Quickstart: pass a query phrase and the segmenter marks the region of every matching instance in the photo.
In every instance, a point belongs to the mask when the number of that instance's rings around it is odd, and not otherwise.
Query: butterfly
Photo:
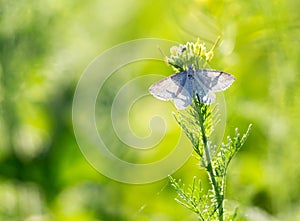
[[[193,100],[193,96],[197,96],[200,101],[205,104],[211,104],[215,102],[216,96],[214,92],[224,91],[234,82],[235,78],[233,75],[221,71],[205,69],[194,70],[193,68],[189,67],[187,71],[183,71],[170,76],[158,82],[151,85],[149,91],[153,96],[161,100],[167,101],[168,100],[173,100],[175,107],[179,110],[184,109],[191,104]]]

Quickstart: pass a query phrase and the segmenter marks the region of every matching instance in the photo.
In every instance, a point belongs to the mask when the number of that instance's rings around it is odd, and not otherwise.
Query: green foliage
[[[236,129],[234,138],[227,137],[227,143],[222,145],[215,150],[214,156],[212,159],[211,157],[213,146],[209,139],[212,131],[211,116],[211,109],[209,106],[195,100],[190,109],[187,110],[188,113],[178,113],[176,119],[192,143],[194,149],[201,161],[201,166],[205,168],[210,179],[211,188],[205,193],[201,185],[200,179],[197,186],[195,177],[192,186],[186,189],[180,180],[176,181],[174,178],[170,178],[172,186],[174,187],[177,192],[179,197],[178,202],[195,213],[198,214],[199,220],[232,220],[236,216],[236,212],[231,213],[225,211],[227,216],[223,217],[224,209],[225,183],[228,166],[232,159],[240,149],[245,142],[249,134],[251,128],[251,124],[246,133],[242,136],[238,133],[238,129]]]
[[[222,144],[218,149],[212,142],[210,138],[213,132],[212,109],[210,106],[200,102],[199,95],[195,93],[193,103],[186,110],[178,113],[175,118],[192,144],[194,150],[199,157],[201,166],[204,167],[208,175],[211,186],[206,194],[201,186],[201,181],[199,180],[197,185],[195,186],[196,178],[194,178],[193,183],[187,190],[180,180],[178,182],[174,179],[170,178],[172,186],[174,187],[177,192],[179,197],[176,201],[187,208],[191,210],[198,215],[199,220],[217,220],[221,221],[226,220],[232,220],[236,216],[236,212],[224,214],[225,182],[228,166],[230,162],[245,142],[250,132],[251,124],[246,133],[242,136],[238,133],[238,129],[236,129],[234,138],[227,137],[227,144]],[[195,50],[196,46],[194,45],[202,45],[197,42],[196,44],[188,43],[187,46],[180,46],[176,53],[177,59],[172,59],[177,61],[175,66],[176,68],[179,64],[185,67],[192,65],[190,64],[186,65],[181,62],[190,62],[191,59],[186,59],[186,52],[192,59],[193,62],[203,60],[202,53]],[[172,66],[174,64],[169,62]]]
[[[221,192],[224,192],[224,183],[227,172],[228,166],[232,159],[237,153],[243,145],[245,142],[250,132],[251,128],[252,125],[250,124],[246,133],[241,136],[238,131],[237,127],[235,131],[235,136],[232,138],[228,136],[227,138],[227,142],[226,144],[222,144],[220,148],[218,150],[214,158],[212,159],[213,165],[215,169],[217,180],[220,180],[219,185],[223,187]]]
[[[175,179],[170,176],[169,177],[172,186],[174,187],[178,194],[178,198],[175,199],[178,203],[196,213],[201,221],[208,220],[213,212],[209,201],[208,194],[204,194],[204,190],[201,184],[201,180],[199,178],[198,180],[194,177],[192,185],[186,188],[184,184],[183,184],[181,180],[176,181]]]
[[[183,130],[186,135],[192,143],[193,148],[200,157],[201,161],[201,164],[204,168],[206,164],[207,166],[207,162],[205,162],[205,157],[203,157],[204,151],[201,147],[203,144],[203,140],[206,141],[210,136],[212,132],[212,123],[213,125],[212,116],[212,109],[210,105],[204,105],[203,103],[199,102],[194,98],[194,102],[187,108],[185,112],[179,112],[177,115],[173,114],[176,120]],[[215,150],[214,146],[209,147],[210,155]]]

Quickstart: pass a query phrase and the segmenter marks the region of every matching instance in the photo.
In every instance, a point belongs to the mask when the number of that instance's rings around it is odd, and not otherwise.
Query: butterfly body
[[[170,76],[154,84],[149,88],[149,92],[155,97],[162,100],[173,100],[176,107],[178,110],[184,109],[192,103],[193,96],[197,95],[201,102],[206,104],[210,104],[214,102],[216,98],[215,92],[222,91],[226,89],[232,84],[235,79],[233,75],[223,72],[215,70],[204,69],[196,70],[190,68],[186,71],[183,71]]]

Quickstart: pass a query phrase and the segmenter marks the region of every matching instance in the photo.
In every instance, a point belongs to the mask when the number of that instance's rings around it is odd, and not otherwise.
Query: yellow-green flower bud
[[[199,45],[201,46],[200,55],[201,57],[205,57],[206,55],[206,48],[204,44]]]
[[[206,61],[209,61],[207,62],[211,61],[214,55],[213,51],[211,50],[207,53],[206,53],[205,57],[206,55]]]

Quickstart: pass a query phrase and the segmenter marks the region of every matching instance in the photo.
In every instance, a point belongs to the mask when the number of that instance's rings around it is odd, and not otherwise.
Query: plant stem
[[[220,188],[215,178],[217,176],[213,167],[211,158],[209,148],[208,138],[206,134],[204,122],[205,120],[203,114],[202,115],[200,111],[199,118],[202,137],[202,141],[204,149],[206,159],[207,163],[205,167],[210,179],[212,186],[212,188],[215,194],[217,201],[217,209],[218,211],[219,221],[223,221],[223,213],[224,211],[223,206],[223,202],[224,198],[220,193]],[[200,100],[198,94],[196,94],[197,96],[198,101],[200,104]]]

